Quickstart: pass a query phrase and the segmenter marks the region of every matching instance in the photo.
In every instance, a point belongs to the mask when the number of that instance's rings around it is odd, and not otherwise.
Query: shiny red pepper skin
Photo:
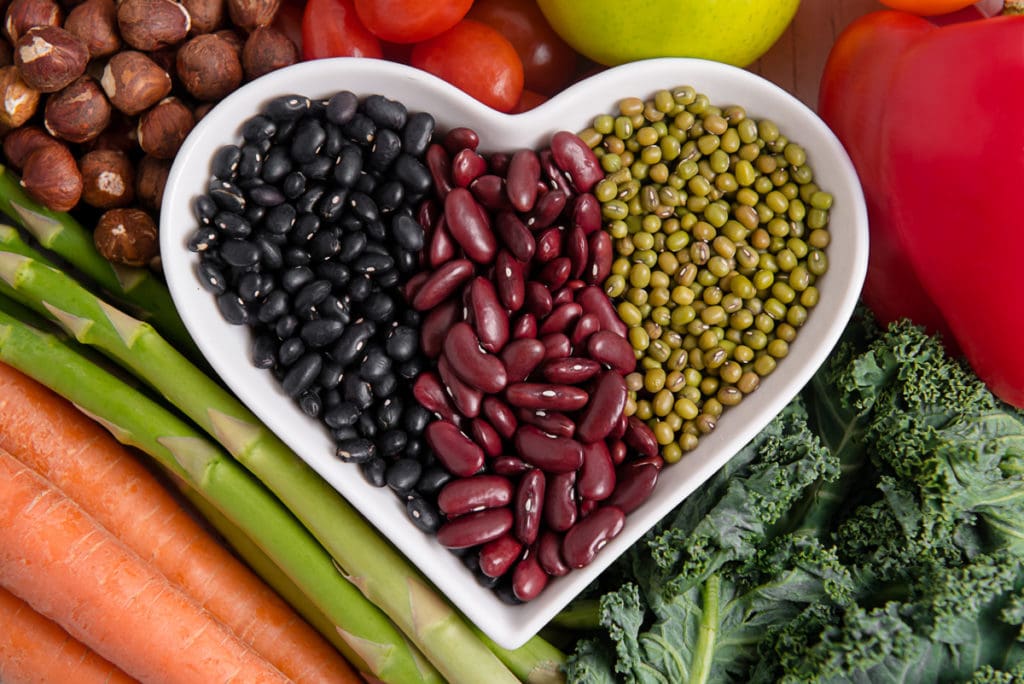
[[[941,26],[904,12],[880,11],[859,18],[840,35],[830,55],[821,84],[819,113],[846,146],[861,179],[869,212],[871,251],[863,298],[883,323],[906,316],[948,339],[952,351],[961,350],[974,370],[1000,399],[1024,407],[1024,176],[1024,17],[999,17]]]

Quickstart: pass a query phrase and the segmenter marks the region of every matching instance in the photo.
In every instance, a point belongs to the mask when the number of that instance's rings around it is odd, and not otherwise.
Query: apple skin
[[[693,57],[714,60],[742,67],[748,66],[769,49],[787,28],[798,8],[799,0],[539,0],[538,4],[554,30],[577,51],[597,63],[609,66],[642,59],[661,57]]]

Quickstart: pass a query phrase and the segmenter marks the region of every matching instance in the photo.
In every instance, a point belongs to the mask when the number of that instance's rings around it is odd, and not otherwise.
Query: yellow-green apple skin
[[[572,47],[595,62],[609,66],[642,59],[660,57],[697,57],[745,67],[762,55],[777,41],[792,20],[801,0],[538,0],[538,4],[554,30]],[[812,0],[830,2],[834,0]]]

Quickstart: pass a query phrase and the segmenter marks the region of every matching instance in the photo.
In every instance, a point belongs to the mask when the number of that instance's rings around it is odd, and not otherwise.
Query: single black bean
[[[260,264],[267,270],[274,273],[283,267],[283,255],[280,247],[266,235],[261,234],[255,237],[253,241],[259,249],[260,255]]]
[[[407,457],[420,459],[422,462],[426,463],[425,456],[425,443],[422,439],[410,437],[405,448],[405,454]]]
[[[307,189],[294,203],[294,207],[297,213],[313,213],[320,200],[327,191],[326,187],[321,183],[309,185]],[[312,178],[312,177],[304,172],[307,177]]]
[[[391,214],[402,208],[405,198],[405,189],[401,182],[394,180],[390,180],[378,184],[373,193],[373,198],[377,205],[380,212],[385,215]]]
[[[379,219],[372,220],[363,222],[363,227],[368,237],[372,240],[382,243],[387,240],[387,230],[383,221]]]
[[[237,294],[229,291],[227,291],[217,296],[216,300],[220,313],[229,324],[238,325],[242,325],[248,323],[250,316],[249,312]]]
[[[251,351],[252,364],[257,368],[266,369],[273,367],[276,362],[277,341],[272,334],[261,334],[256,336],[253,340]]]
[[[365,317],[370,320],[379,323],[387,323],[393,320],[397,306],[393,297],[385,292],[372,292],[362,304],[362,310]]]
[[[268,294],[256,312],[256,319],[260,322],[266,324],[270,324],[288,312],[289,306],[289,299],[287,294],[282,290],[276,290]]]
[[[263,228],[270,233],[282,235],[287,233],[292,227],[296,219],[298,213],[295,206],[284,203],[273,208],[269,209],[263,221]]]
[[[272,207],[282,204],[286,199],[283,193],[279,189],[272,185],[266,183],[255,186],[247,192],[247,199],[252,203],[261,207]]]
[[[259,248],[252,242],[239,239],[229,239],[222,244],[218,250],[221,258],[230,266],[241,267],[249,267],[258,263],[260,256]]]
[[[345,375],[341,383],[342,395],[345,399],[355,404],[360,410],[364,410],[373,404],[373,392],[371,384],[361,378],[357,374],[351,373]]]
[[[340,249],[336,257],[341,261],[347,263],[353,261],[363,253],[367,245],[367,237],[365,233],[361,232],[348,232],[341,236],[340,241]]]
[[[227,283],[224,275],[220,268],[209,260],[203,260],[198,265],[197,269],[200,283],[204,289],[216,295],[223,294],[227,288]]]
[[[298,361],[306,352],[306,347],[304,342],[297,335],[283,340],[278,349],[278,360],[282,366],[290,366]]]
[[[347,285],[351,278],[351,270],[344,264],[339,263],[334,260],[315,264],[315,270],[317,277],[327,280],[333,284],[336,288],[341,288]]]
[[[251,271],[242,275],[239,279],[236,288],[239,297],[247,304],[253,304],[262,297],[263,293],[262,288],[264,283],[261,274],[255,271]]]
[[[224,233],[226,237],[233,238],[246,238],[252,233],[252,225],[242,216],[233,212],[221,211],[213,218],[213,226]]]
[[[416,219],[404,214],[398,214],[390,221],[391,232],[396,242],[402,249],[414,252],[421,250],[424,245],[425,237],[423,228]]]
[[[263,220],[266,214],[268,207],[255,204],[250,202],[245,210],[243,214],[243,218],[252,225],[259,225]]]
[[[241,155],[237,165],[237,175],[241,178],[252,178],[261,176],[262,166],[264,159],[264,155],[261,148],[258,144],[250,143],[241,147]]]
[[[339,386],[343,376],[344,370],[341,365],[327,358],[324,361],[317,383],[322,389],[330,391]],[[331,408],[338,404],[330,404]],[[340,395],[335,395],[340,401]],[[327,403],[325,397],[325,405]]]
[[[315,262],[324,261],[333,257],[339,253],[341,248],[339,235],[335,230],[325,229],[314,235],[309,244],[308,249],[311,259]]]
[[[376,220],[379,218],[379,212],[376,204],[370,196],[362,192],[351,192],[348,198],[348,204],[354,215],[364,222]]]
[[[368,461],[376,455],[376,447],[371,439],[364,438],[350,438],[352,439],[338,440],[336,448],[336,455],[342,460],[346,462],[361,463]]]
[[[366,380],[372,382],[391,372],[392,362],[383,349],[375,344],[367,347],[359,369],[359,375]]]
[[[364,274],[355,274],[352,279],[349,285],[348,295],[350,300],[357,303],[363,302],[370,295],[373,290],[373,282],[370,277]]]
[[[373,395],[379,399],[385,399],[395,394],[398,389],[398,379],[393,373],[389,373],[377,379],[372,384]]]
[[[283,250],[283,257],[285,265],[289,267],[308,266],[311,260],[307,251],[301,247],[290,247]]]
[[[333,95],[328,101],[325,110],[325,118],[333,124],[340,125],[347,123],[353,116],[356,112],[359,104],[358,97],[353,93],[349,91],[339,91]]]
[[[235,180],[242,155],[241,148],[236,145],[223,145],[215,152],[211,162],[211,174],[217,178],[227,181]]]
[[[323,403],[319,394],[312,390],[306,390],[299,398],[298,403],[302,411],[307,415],[311,417],[316,418],[320,416],[323,407]]]
[[[429,191],[432,186],[432,177],[428,168],[415,157],[403,152],[396,159],[391,170],[395,177],[402,182],[406,189],[408,195],[418,197]]]
[[[412,435],[418,436],[423,433],[426,427],[433,419],[433,414],[425,408],[417,403],[411,403],[403,413],[403,425],[406,431]]]
[[[323,180],[328,179],[331,175],[335,162],[334,157],[318,156],[312,160],[301,165],[298,169],[310,179]]]
[[[331,431],[336,441],[339,441],[356,438],[360,438],[360,434],[354,426],[344,426],[334,429]]]
[[[355,425],[360,415],[360,411],[354,403],[342,400],[342,402],[332,407],[325,412],[323,418],[324,422],[329,428],[336,429],[343,427],[350,427]]]
[[[251,142],[262,140],[268,140],[274,137],[278,131],[278,126],[271,118],[261,115],[257,115],[247,120],[243,125],[241,130],[241,134],[244,140]]]
[[[331,293],[332,289],[332,285],[329,281],[317,279],[311,282],[306,285],[295,294],[293,305],[297,311],[304,311],[315,306]]]
[[[419,335],[416,329],[409,326],[400,325],[391,329],[386,337],[385,348],[387,353],[394,361],[403,362],[412,358],[418,350]]]
[[[336,361],[346,367],[350,366],[357,358],[361,358],[364,348],[376,331],[376,325],[371,321],[360,321],[347,327],[333,348],[330,355]]]
[[[220,208],[231,212],[240,213],[245,210],[246,203],[243,191],[236,184],[229,181],[223,180],[212,179],[208,187],[208,194]]]
[[[349,120],[341,124],[343,133],[350,139],[362,145],[369,145],[374,141],[377,131],[377,127],[373,120],[357,110]]]
[[[405,152],[414,156],[422,156],[431,142],[435,126],[435,118],[427,112],[415,112],[408,115],[405,127],[402,131],[402,145]]]
[[[283,120],[276,122],[277,127],[277,131],[274,137],[274,142],[281,144],[286,144],[289,142],[294,131],[297,127],[300,119],[291,119],[289,120]]]
[[[390,270],[394,268],[394,259],[388,254],[381,254],[367,251],[357,259],[353,265],[353,270],[358,273],[367,274],[373,274]]]
[[[401,140],[398,133],[388,128],[378,129],[376,139],[370,149],[370,153],[367,162],[372,169],[379,171],[384,171],[391,165],[402,151]]]
[[[407,500],[406,507],[407,514],[417,528],[426,533],[434,533],[442,525],[442,517],[435,504],[420,496],[414,496]]]
[[[408,491],[414,488],[422,472],[422,464],[417,460],[406,458],[398,458],[388,467],[386,479],[388,486],[397,491],[403,492]],[[381,449],[382,445],[378,441],[378,448]],[[389,454],[384,454],[385,457]]]
[[[207,225],[211,223],[214,217],[220,209],[211,197],[207,194],[197,195],[194,201],[193,208],[194,214],[201,225]]]
[[[363,156],[361,148],[353,144],[343,145],[333,170],[334,181],[342,188],[353,188],[358,181],[363,168]]]
[[[287,199],[294,199],[302,195],[307,188],[307,177],[300,171],[291,171],[286,174],[281,182],[281,189]]]
[[[311,100],[307,97],[295,94],[283,95],[276,97],[267,103],[263,110],[263,114],[268,118],[274,121],[279,121],[296,120],[308,111],[311,105]]]
[[[403,431],[399,429],[392,429],[383,432],[377,439],[378,450],[386,457],[393,457],[403,453],[408,442],[408,435]],[[414,461],[418,466],[420,465],[418,461]]]
[[[398,274],[408,275],[416,271],[419,266],[419,259],[418,252],[403,250],[397,250],[395,254],[396,265]]]
[[[286,270],[281,276],[281,285],[288,293],[294,293],[298,291],[307,284],[315,279],[315,275],[313,270],[307,266],[295,266]]]
[[[376,487],[383,487],[386,483],[387,462],[383,458],[375,457],[359,465],[361,472],[368,483]]]
[[[397,395],[386,399],[376,407],[375,414],[377,425],[382,430],[389,430],[398,427],[401,422],[404,410],[404,403],[400,396]]]
[[[322,348],[334,342],[343,332],[345,327],[343,323],[335,319],[322,318],[312,320],[302,324],[299,333],[300,337],[310,348]]]
[[[361,412],[355,426],[361,436],[373,439],[376,438],[379,431],[375,421],[370,413],[365,411],[365,409],[361,409]]]
[[[339,126],[326,121],[324,126],[327,136],[321,149],[320,154],[335,161],[346,141],[342,132]]]
[[[315,214],[305,213],[298,216],[295,221],[291,230],[288,235],[288,242],[293,245],[305,248],[306,245],[319,230],[321,224],[320,220]]]
[[[287,314],[277,319],[274,328],[275,333],[279,339],[287,339],[294,335],[298,328],[299,324],[298,318],[292,314]]]
[[[281,383],[284,390],[290,397],[296,397],[309,388],[318,376],[322,366],[322,356],[316,352],[308,352],[295,362],[284,377]]]
[[[374,195],[380,178],[376,171],[364,168],[353,189],[368,195]]]
[[[336,384],[332,385],[330,389],[325,389],[323,396],[325,407],[332,408],[342,403],[343,399],[337,386],[340,382],[342,375],[340,370]],[[328,365],[328,361],[325,359],[325,370]],[[322,376],[325,371],[322,369]]]
[[[380,127],[384,127],[396,131],[401,130],[406,124],[408,113],[406,106],[400,102],[378,94],[370,94],[365,97],[362,104],[364,113],[373,120]]]
[[[400,364],[397,369],[398,376],[405,380],[414,380],[422,373],[426,366],[425,362],[421,357],[416,357]]]
[[[260,171],[260,177],[268,183],[276,184],[279,183],[291,173],[293,168],[293,163],[289,153],[288,147],[284,145],[273,145],[266,154],[263,160]]]
[[[309,163],[316,159],[327,138],[327,132],[318,120],[306,118],[299,125],[293,135],[290,146],[290,153],[293,159],[301,164]]]

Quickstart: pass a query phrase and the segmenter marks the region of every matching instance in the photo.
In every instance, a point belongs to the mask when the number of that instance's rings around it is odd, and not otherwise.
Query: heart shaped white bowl
[[[440,589],[470,620],[500,645],[514,649],[529,639],[629,546],[718,469],[781,410],[807,382],[835,344],[856,304],[867,265],[867,218],[860,186],[852,165],[838,140],[814,113],[784,90],[750,72],[718,63],[691,59],[661,59],[638,62],[610,69],[573,86],[536,109],[517,115],[500,114],[433,76],[399,64],[376,60],[342,58],[305,62],[269,74],[246,85],[218,104],[192,131],[174,161],[164,193],[160,224],[162,262],[173,298],[191,334],[214,369],[259,418],[358,509]],[[582,130],[598,114],[616,111],[617,102],[625,96],[649,97],[659,89],[690,85],[708,95],[713,105],[743,105],[751,117],[773,120],[788,138],[803,145],[819,186],[832,192],[830,269],[820,282],[821,298],[788,355],[752,395],[723,415],[716,429],[678,463],[664,468],[653,496],[629,516],[623,532],[602,551],[591,565],[550,582],[538,598],[523,605],[509,606],[476,582],[457,557],[411,525],[398,498],[388,489],[368,486],[356,466],[336,459],[332,440],[322,425],[302,413],[268,372],[249,364],[249,329],[225,323],[211,295],[200,287],[196,272],[198,258],[184,246],[197,223],[192,212],[194,198],[205,191],[212,154],[222,145],[238,142],[240,125],[274,96],[294,93],[323,98],[345,88],[361,96],[377,93],[402,101],[409,109],[432,112],[440,129],[468,125],[480,134],[482,151],[543,147],[555,130]]]

